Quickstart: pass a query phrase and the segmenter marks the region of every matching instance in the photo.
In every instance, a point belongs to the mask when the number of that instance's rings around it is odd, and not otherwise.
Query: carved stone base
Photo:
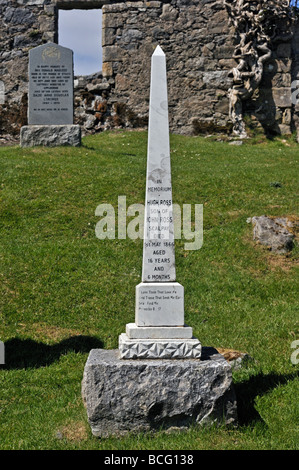
[[[128,335],[124,333],[119,336],[119,345],[120,357],[124,359],[169,359],[173,358],[178,359],[192,359],[196,358],[199,359],[201,355],[201,344],[197,338],[186,339],[129,339]]]

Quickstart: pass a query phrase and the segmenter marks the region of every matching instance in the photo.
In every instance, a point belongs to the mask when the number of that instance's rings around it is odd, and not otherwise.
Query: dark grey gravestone
[[[73,118],[74,111],[73,100],[73,51],[69,49],[53,43],[47,43],[29,51],[29,92],[28,115],[28,126],[22,126],[20,134],[20,141],[21,147],[44,146],[59,146],[64,145],[77,146],[81,146],[81,130],[79,125],[73,125]]]
[[[69,49],[53,43],[48,43],[30,50],[29,55],[29,92],[28,125],[58,125],[73,124],[73,51]]]

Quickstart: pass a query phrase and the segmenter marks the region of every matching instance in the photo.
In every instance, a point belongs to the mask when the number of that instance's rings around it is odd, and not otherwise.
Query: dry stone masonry
[[[148,58],[159,43],[167,56],[168,80],[170,96],[169,108],[170,131],[187,134],[222,132],[230,132],[232,128],[229,112],[228,92],[233,83],[229,73],[236,64],[232,58],[235,47],[234,28],[229,24],[227,12],[223,0],[192,0],[132,1],[126,2],[103,0],[0,0],[0,32],[1,36],[0,63],[1,85],[5,90],[5,100],[0,100],[0,132],[2,136],[11,135],[18,137],[21,127],[27,124],[28,90],[28,68],[29,52],[32,48],[50,42],[58,42],[58,15],[60,9],[84,8],[102,8],[103,15],[102,34],[103,61],[102,70],[92,76],[74,77],[75,95],[74,100],[75,118],[74,123],[81,125],[85,134],[118,127],[146,127],[148,122],[149,70]],[[271,57],[265,64],[265,72],[259,87],[251,98],[243,105],[251,125],[261,127],[267,131],[288,134],[298,125],[299,112],[291,99],[291,84],[299,78],[299,66],[296,57],[299,46],[299,32],[298,27],[293,39],[275,46]]]

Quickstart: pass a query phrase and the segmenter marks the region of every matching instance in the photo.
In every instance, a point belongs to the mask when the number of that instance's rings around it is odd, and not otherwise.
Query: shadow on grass
[[[0,367],[7,369],[18,369],[35,368],[47,366],[56,361],[63,355],[71,351],[78,353],[88,353],[91,349],[102,348],[103,344],[98,338],[87,336],[79,336],[81,335],[68,338],[54,345],[49,345],[29,339],[12,338],[5,343],[5,365]]]
[[[239,425],[249,425],[259,421],[260,422],[265,423],[255,408],[255,399],[259,396],[261,396],[269,392],[279,386],[285,384],[291,380],[293,380],[298,377],[298,373],[288,374],[276,374],[272,373],[267,375],[260,373],[259,374],[251,377],[246,381],[234,384],[237,401],[238,411],[238,419]]]
[[[29,339],[14,338],[5,342],[5,365],[0,365],[0,369],[18,369],[35,368],[47,366],[58,360],[63,355],[72,351],[76,353],[89,353],[91,349],[98,349],[103,348],[103,342],[97,338],[89,336],[73,336],[53,345],[49,345]],[[290,374],[278,374],[272,373],[267,375],[260,373],[251,377],[247,380],[239,383],[233,383],[237,401],[238,417],[238,425],[245,426],[260,422],[260,423],[265,424],[255,407],[255,401],[258,396],[262,396],[279,386],[297,378],[299,374],[298,372]],[[205,348],[207,357],[205,359],[216,350],[209,348]]]

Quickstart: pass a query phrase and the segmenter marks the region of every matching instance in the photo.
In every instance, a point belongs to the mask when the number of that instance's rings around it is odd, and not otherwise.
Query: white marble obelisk
[[[192,337],[192,328],[184,325],[184,287],[176,281],[174,235],[174,229],[172,207],[172,192],[169,135],[168,102],[167,88],[166,57],[160,46],[157,47],[152,57],[148,142],[144,236],[142,278],[142,282],[136,286],[136,298],[135,323],[127,324],[125,334],[120,335],[119,346],[121,357],[130,359],[135,358],[174,358],[201,357],[201,345],[199,341]]]
[[[143,259],[142,282],[166,282],[175,281],[176,276],[175,267],[174,234],[172,207],[172,197],[169,130],[166,61],[165,55],[158,45],[152,57],[152,65],[149,118],[146,190]]]

